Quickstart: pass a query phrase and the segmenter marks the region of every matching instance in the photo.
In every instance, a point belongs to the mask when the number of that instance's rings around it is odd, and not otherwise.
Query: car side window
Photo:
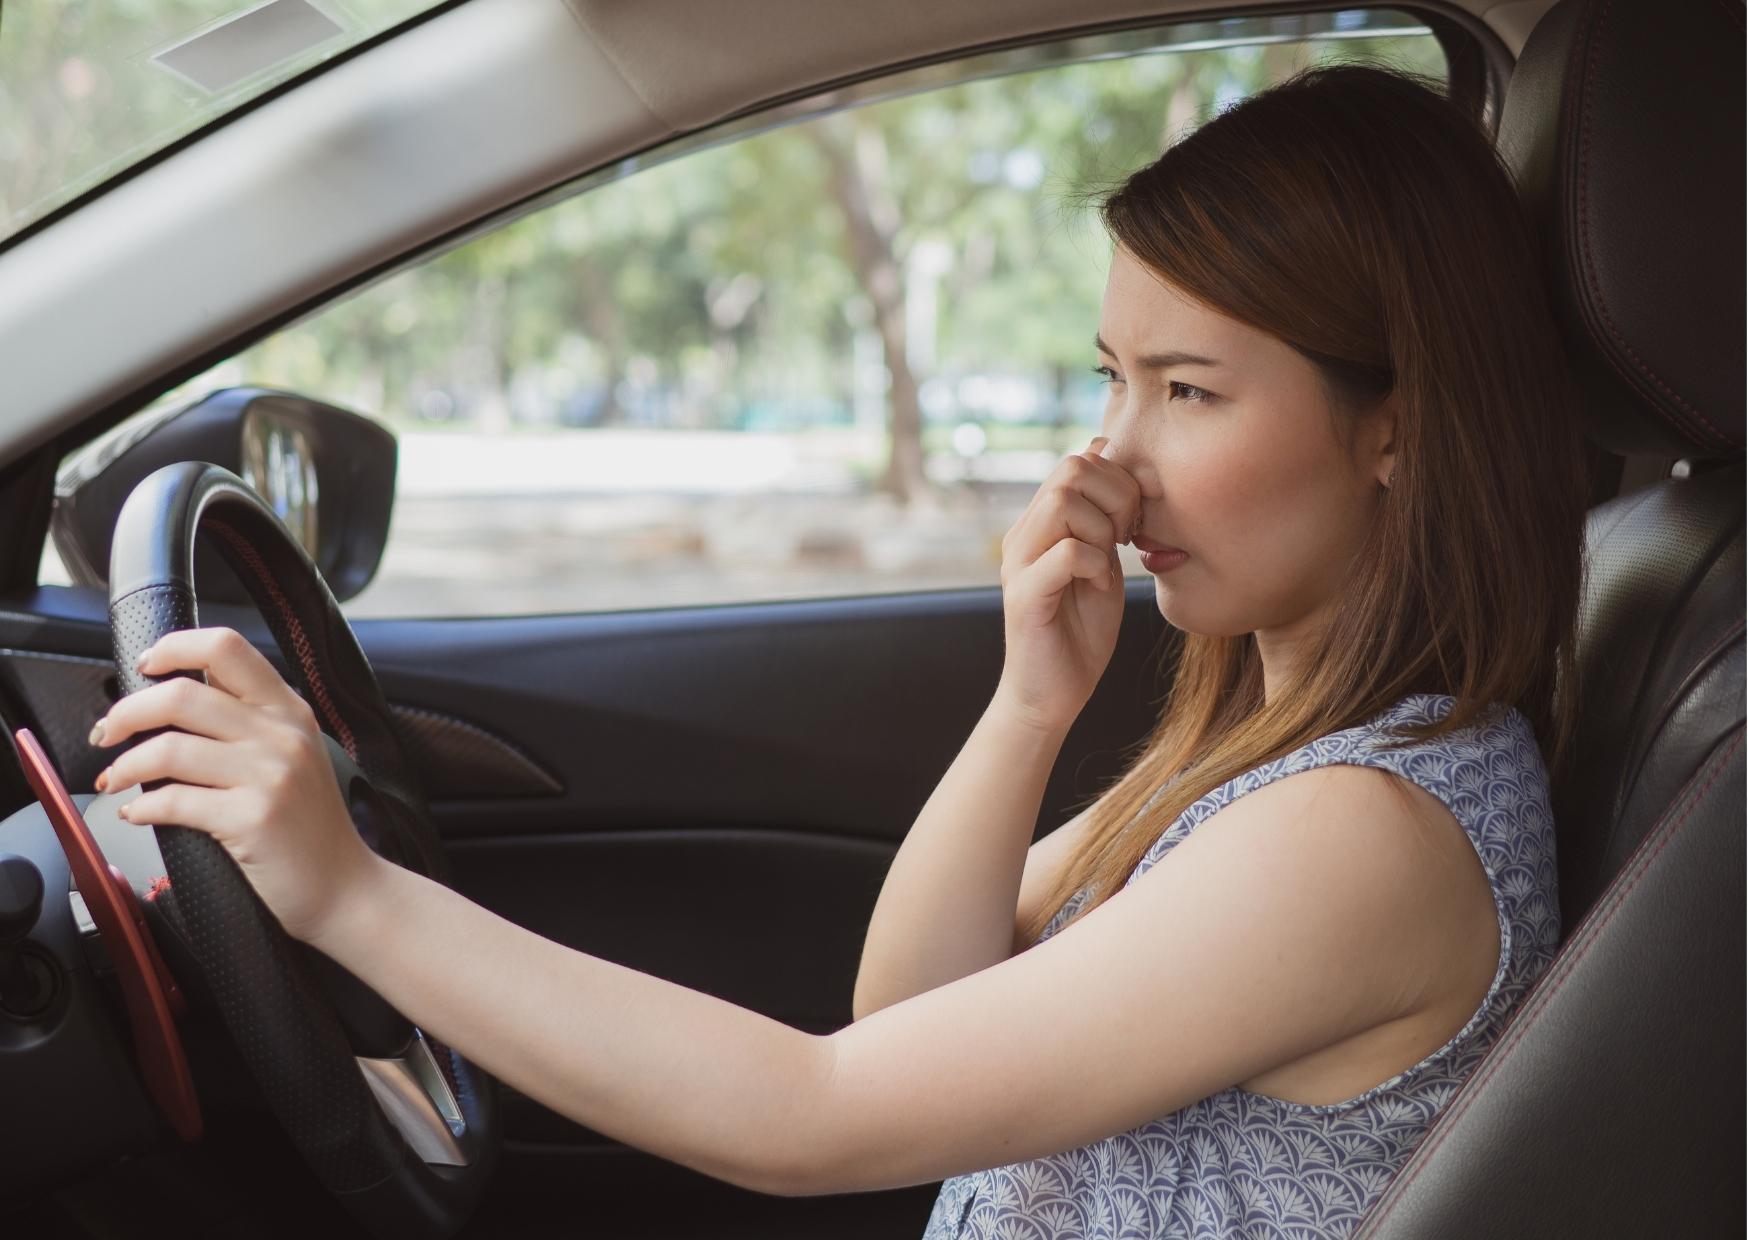
[[[351,617],[519,614],[666,607],[996,585],[1002,537],[1055,463],[1094,434],[1104,402],[1092,344],[1110,249],[1090,200],[1220,108],[1310,64],[1371,59],[1446,80],[1442,45],[1414,14],[1370,9],[1198,22],[1027,48],[868,85],[860,102],[818,101],[783,123],[591,178],[586,188],[367,287],[269,336],[155,402],[152,410],[237,383],[293,390],[381,420],[399,437],[399,461],[389,540],[375,579],[345,607]],[[49,550],[42,580],[66,580]],[[1143,575],[1134,550],[1122,547],[1126,570]]]

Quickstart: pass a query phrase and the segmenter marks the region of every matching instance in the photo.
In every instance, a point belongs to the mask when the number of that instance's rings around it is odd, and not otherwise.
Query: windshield
[[[0,5],[0,242],[79,195],[287,79],[433,6],[438,0],[106,0],[102,3],[67,3],[60,0],[4,0]]]

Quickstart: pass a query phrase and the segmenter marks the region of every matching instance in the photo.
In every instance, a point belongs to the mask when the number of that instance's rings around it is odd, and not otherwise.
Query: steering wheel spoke
[[[454,1093],[439,1066],[428,1039],[415,1027],[403,1054],[384,1058],[358,1057],[367,1082],[388,1117],[415,1152],[428,1163],[449,1166],[469,1165],[477,1135],[470,1129]]]

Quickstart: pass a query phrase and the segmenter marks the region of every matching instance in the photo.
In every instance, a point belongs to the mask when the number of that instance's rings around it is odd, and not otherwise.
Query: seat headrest
[[[1742,455],[1744,406],[1744,9],[1741,0],[1695,0],[1673,7],[1659,0],[1558,0],[1533,29],[1510,78],[1497,138],[1541,247],[1552,298],[1582,397],[1590,438],[1613,453],[1728,458]]]

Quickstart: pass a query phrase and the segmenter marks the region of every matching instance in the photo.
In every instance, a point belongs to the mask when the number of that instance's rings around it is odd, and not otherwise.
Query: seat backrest
[[[1593,443],[1609,455],[1685,457],[1689,472],[1605,502],[1590,511],[1577,659],[1582,713],[1571,771],[1553,788],[1565,939],[1560,953],[1360,1226],[1360,1237],[1741,1235],[1744,1227],[1741,1099],[1744,1087],[1744,465],[1744,24],[1742,0],[1559,0],[1533,30],[1510,80],[1498,140],[1536,231]]]

